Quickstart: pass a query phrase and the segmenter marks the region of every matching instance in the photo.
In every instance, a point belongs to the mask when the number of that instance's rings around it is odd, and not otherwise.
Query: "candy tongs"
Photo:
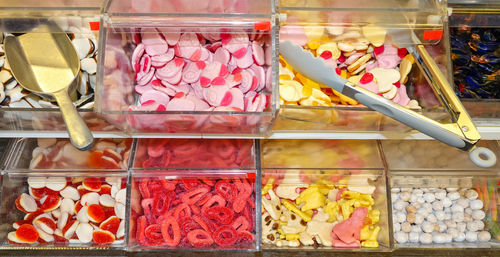
[[[417,44],[408,48],[408,50],[422,67],[427,76],[430,76],[434,88],[443,102],[451,111],[452,120],[448,123],[440,123],[405,107],[401,106],[370,91],[355,85],[337,74],[333,68],[326,66],[323,60],[315,57],[309,52],[289,41],[280,42],[279,51],[283,58],[296,70],[300,73],[315,81],[328,86],[370,108],[396,120],[433,138],[449,145],[470,152],[469,157],[478,167],[493,167],[496,163],[496,155],[488,148],[475,146],[481,137],[470,117],[448,83],[445,77],[422,44]],[[415,37],[412,31],[406,30],[411,36]]]

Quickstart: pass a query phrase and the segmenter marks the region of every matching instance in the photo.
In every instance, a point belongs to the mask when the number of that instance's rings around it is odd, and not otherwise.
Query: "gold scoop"
[[[77,53],[72,43],[67,35],[59,28],[53,24],[46,24],[38,27],[32,32],[27,33],[17,37],[13,36],[9,36],[5,38],[5,53],[13,75],[18,82],[23,88],[32,92],[44,98],[51,100],[55,99],[58,103],[72,143],[76,148],[83,151],[89,149],[93,144],[93,137],[88,127],[78,113],[69,96],[76,87],[70,87],[78,76],[80,69],[80,61]]]

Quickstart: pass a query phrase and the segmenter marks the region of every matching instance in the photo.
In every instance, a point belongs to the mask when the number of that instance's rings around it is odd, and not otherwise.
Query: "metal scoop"
[[[80,61],[76,51],[68,36],[58,28],[49,24],[37,27],[34,31],[22,35],[18,37],[11,36],[5,37],[5,53],[8,61],[11,67],[12,74],[22,87],[44,98],[51,100],[55,99],[59,105],[64,120],[72,143],[76,148],[83,151],[89,149],[93,144],[93,137],[88,127],[78,113],[68,94],[77,87],[68,89],[78,76],[80,69]]]

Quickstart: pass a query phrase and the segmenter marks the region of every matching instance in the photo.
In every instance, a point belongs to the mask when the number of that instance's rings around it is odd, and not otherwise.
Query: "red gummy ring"
[[[172,217],[167,217],[163,222],[161,226],[161,233],[165,242],[168,246],[173,247],[177,246],[180,242],[181,238],[181,234],[180,230],[179,225],[176,220]]]
[[[242,231],[238,231],[237,234],[238,239],[237,242],[240,243],[250,243],[254,242],[255,238],[255,237],[251,232],[244,230]]]
[[[195,215],[192,217],[194,221],[200,225],[204,230],[209,231],[210,231],[210,229],[206,222],[199,216]]]
[[[217,182],[215,186],[215,192],[221,196],[226,200],[228,201],[232,201],[236,196],[237,192],[237,190],[233,184],[229,182],[221,180]]]
[[[210,233],[204,230],[200,229],[190,231],[187,235],[187,238],[190,244],[196,248],[200,248],[210,246],[214,241],[211,236]]]
[[[222,206],[216,206],[206,209],[204,213],[203,213],[206,218],[213,220],[215,220],[220,223],[226,225],[231,223],[233,219],[233,213],[229,208]]]
[[[181,197],[182,202],[186,203],[190,205],[194,204],[199,200],[205,195],[208,193],[209,189],[210,188],[204,187],[198,187],[200,188],[196,188],[189,191],[184,195]]]
[[[175,189],[176,181],[169,181],[162,179],[160,181],[161,185],[162,183],[163,188],[164,188],[169,191],[174,191]]]
[[[139,180],[139,185],[138,185],[140,193],[141,193],[142,198],[151,198],[151,197],[148,186],[149,179],[148,179],[145,178],[140,181]]]
[[[237,232],[233,227],[225,225],[223,225],[216,229],[213,234],[213,239],[215,243],[221,246],[226,246],[233,245],[238,239]]]
[[[200,180],[196,179],[181,179],[182,183],[187,191],[191,189],[199,186],[199,185],[203,183]]]
[[[160,216],[164,214],[169,210],[171,202],[171,197],[169,193],[158,193],[154,196],[152,208],[153,213],[157,216]]]
[[[191,211],[193,214],[200,214],[200,212],[201,212],[199,207],[195,205],[190,205]]]
[[[173,216],[176,220],[177,219],[181,216],[191,216],[191,209],[188,204],[184,203],[178,205],[175,210],[173,214]]]
[[[144,234],[147,240],[146,241],[146,245],[151,246],[160,246],[164,244],[165,244],[165,242],[162,235],[161,229],[161,225],[157,224],[153,224],[146,227]]]
[[[203,204],[202,208],[202,212],[205,212],[207,208],[213,207],[216,202],[217,204],[217,206],[224,206],[226,205],[226,201],[222,196],[218,195],[214,195],[204,204]]]
[[[232,224],[232,227],[237,231],[241,231],[248,230],[249,226],[250,228],[250,223],[245,216],[238,216],[240,217],[236,218]]]
[[[203,206],[206,203],[211,199],[213,195],[209,193],[208,193],[199,200],[198,203],[199,206]]]
[[[179,227],[181,231],[181,235],[185,235],[189,232],[196,229],[200,229],[201,227],[199,224],[190,217],[183,217],[178,220]]]

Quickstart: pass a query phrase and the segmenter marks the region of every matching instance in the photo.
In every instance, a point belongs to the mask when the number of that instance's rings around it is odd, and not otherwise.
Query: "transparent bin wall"
[[[106,48],[101,57],[102,69],[102,86],[99,91],[98,111],[117,126],[133,133],[206,134],[261,135],[267,134],[276,109],[273,99],[277,75],[274,56],[275,28],[269,1],[244,1],[226,2],[217,6],[214,11],[194,1],[177,2],[183,6],[175,8],[168,4],[156,5],[154,0],[138,5],[139,1],[112,1],[103,20],[101,39]],[[269,57],[263,63],[255,64],[249,68],[242,64],[236,66],[230,61],[225,70],[235,74],[219,73],[218,82],[210,75],[203,75],[208,81],[201,80],[196,74],[192,79],[183,76],[195,68],[199,71],[207,71],[216,59],[211,58],[221,40],[221,34],[227,38],[236,37],[240,33],[247,34],[251,41],[265,48]],[[137,46],[142,46],[142,38],[161,34],[162,41],[166,44],[163,38],[178,37],[180,32],[184,39],[195,36],[191,32],[199,35],[198,40],[186,41],[182,40],[182,47],[173,40],[166,54],[159,56],[171,56],[156,63],[157,58],[149,49],[145,55],[133,54]],[[255,76],[245,76],[245,81],[249,82],[248,78],[256,79],[255,89],[246,90],[246,84],[239,89],[246,94],[240,98],[242,93],[225,91],[229,85],[238,84],[238,74],[246,73],[250,69]],[[192,47],[199,50],[204,49],[199,57],[195,54],[190,56],[183,50]],[[142,94],[153,89],[156,90],[153,101]],[[175,60],[180,68],[171,69],[172,73],[164,72],[167,68],[172,66]],[[153,65],[150,69],[147,59],[150,55]],[[194,4],[203,9],[186,8]],[[222,83],[220,87],[214,89],[211,84],[213,80],[213,85]],[[215,45],[210,51],[206,51],[206,47]],[[245,72],[233,69],[241,66]],[[247,55],[253,51],[246,51]]]
[[[100,9],[103,1],[85,1],[85,3],[78,1],[3,1],[0,5],[0,17],[2,21],[0,25],[0,44],[3,44],[4,39],[7,35],[14,34],[18,36],[31,31],[41,25],[55,22],[70,38],[77,49],[82,65],[82,69],[74,83],[70,86],[73,90],[70,95],[84,120],[93,131],[110,131],[119,132],[116,128],[92,112],[94,105],[94,96],[97,80],[97,54],[99,50],[98,33],[99,29]],[[0,116],[3,120],[0,129],[16,131],[22,130],[29,131],[65,131],[64,122],[55,103],[41,98],[22,89],[12,75],[10,66],[3,51],[0,55],[0,68],[1,82],[4,86],[0,95]]]
[[[381,140],[381,148],[389,170],[395,170],[456,170],[488,170],[480,168],[471,162],[469,157],[469,153],[446,145],[437,141],[427,140]],[[486,147],[493,151],[498,156],[500,150],[497,141],[479,141],[478,146]],[[493,167],[488,169],[490,170],[498,170],[499,165],[498,163]]]
[[[319,57],[320,46],[333,42],[351,43],[359,49],[350,52],[340,51],[338,47],[327,51],[341,52],[346,61],[334,65],[330,63],[333,67],[347,68],[360,77],[353,80],[356,85],[364,72],[363,65],[374,61],[373,54],[375,50],[372,44],[366,49],[369,42],[375,42],[375,38],[371,40],[366,39],[361,28],[369,25],[384,28],[387,32],[384,44],[393,44],[402,49],[417,45],[408,36],[412,30],[445,74],[451,79],[448,56],[449,49],[446,35],[442,38],[443,30],[446,26],[444,7],[439,1],[412,1],[408,2],[394,1],[351,1],[347,3],[339,1],[285,1],[279,1],[280,27],[280,41],[289,40],[304,47]],[[314,97],[308,97],[307,89],[298,93],[300,100],[296,101],[282,96],[280,100],[280,112],[274,127],[278,130],[294,130],[301,127],[311,130],[387,131],[406,131],[408,127],[400,125],[396,122],[366,108],[351,99],[343,97],[295,72],[283,68],[286,60],[280,58],[280,71],[281,84],[286,84],[287,75],[306,87],[321,88],[323,93],[317,91],[312,93]],[[433,88],[429,85],[421,68],[413,62],[405,79],[400,77],[400,84],[407,86],[398,91],[396,98],[405,98],[401,95],[407,94],[409,98],[418,102],[424,115],[439,119],[448,118],[448,114],[436,96]],[[369,60],[362,61],[361,55],[372,54]],[[354,55],[361,62],[355,63],[356,59],[348,59]],[[341,66],[347,62],[352,65]],[[414,109],[419,110],[416,106],[411,105]]]
[[[37,139],[25,138],[23,139],[17,139],[17,145],[13,150],[14,154],[10,156],[9,167],[6,169],[10,172],[27,172],[40,171],[44,170],[49,171],[75,170],[82,171],[97,171],[101,170],[120,171],[127,171],[132,148],[133,139],[96,139],[93,147],[86,151],[80,151],[73,147],[68,139],[55,139],[41,138]]]
[[[137,171],[132,174],[130,211],[129,250],[134,251],[142,251],[164,249],[172,249],[245,250],[260,250],[260,225],[258,213],[260,212],[260,197],[258,193],[260,178],[256,182],[256,170],[237,169],[233,170],[218,170],[214,169],[200,170],[179,170],[172,169],[152,172],[148,171]],[[168,226],[168,241],[164,239],[165,226]],[[218,218],[213,215],[216,210],[220,212]]]
[[[212,168],[229,169],[233,168],[244,169],[255,169],[257,166],[255,141],[243,139],[139,139],[137,145],[132,166],[134,170],[150,170],[173,169],[203,169]]]
[[[391,200],[393,213],[392,221],[398,224],[399,216],[404,217],[406,223],[408,215],[416,209],[418,215],[422,214],[423,206],[418,207],[414,200],[410,200],[414,209],[405,206],[404,201],[401,197],[415,197],[430,200],[430,194],[436,196],[445,194],[443,199],[434,201],[432,205],[439,205],[439,202],[444,203],[451,199],[459,198],[451,201],[451,211],[447,213],[447,208],[443,208],[444,221],[437,224],[444,234],[455,235],[452,242],[443,242],[443,235],[435,231],[430,234],[432,240],[424,244],[417,242],[395,243],[396,248],[462,249],[467,248],[491,248],[498,249],[500,245],[500,237],[498,209],[499,204],[498,197],[500,193],[498,183],[500,177],[497,171],[465,171],[461,170],[441,172],[441,168],[434,171],[412,171],[390,172],[389,181],[391,188]],[[488,241],[473,240],[473,235],[465,236],[470,240],[464,240],[460,242],[455,241],[455,238],[460,238],[465,235],[458,236],[451,227],[461,231],[465,223],[466,231],[478,229],[481,231],[488,231],[492,239]],[[398,234],[396,230],[404,228],[403,226],[393,225],[395,230],[394,239],[404,240],[401,230]],[[464,206],[464,202],[469,203],[466,208],[457,208],[458,204]],[[468,197],[476,201],[472,210],[472,200],[464,200]],[[441,220],[442,213],[433,215]],[[423,222],[432,222],[433,219],[429,220],[426,216]],[[463,213],[463,220],[468,222],[460,222],[462,215],[456,213]],[[478,238],[487,239],[487,235],[482,235]],[[418,233],[419,239],[422,240],[422,233]],[[452,219],[446,219],[449,213]],[[475,224],[471,222],[482,223],[482,225]],[[417,195],[424,192],[423,196]],[[413,224],[412,229],[417,225]],[[422,222],[422,230],[424,226]]]
[[[335,140],[264,140],[261,145],[262,189],[263,214],[262,219],[262,239],[264,249],[309,249],[336,250],[389,251],[391,246],[386,184],[383,166],[375,141]],[[358,239],[366,241],[361,248],[359,244],[347,244],[333,240],[332,231],[350,232],[341,228],[345,223],[336,228],[338,222],[348,219],[354,210],[360,207],[370,209],[367,219],[363,219],[367,225]],[[337,208],[344,208],[347,217],[342,216]],[[318,238],[312,240],[309,236],[316,233]],[[341,234],[343,239],[351,243],[348,239]],[[357,226],[364,226],[361,221]],[[344,189],[350,192],[343,193]],[[355,222],[351,224],[355,228]]]
[[[499,15],[500,11],[500,4],[496,1],[448,1],[449,5],[453,11],[449,18],[450,30],[450,40],[452,64],[455,63],[454,71],[455,81],[455,90],[461,99],[471,116],[475,118],[486,119],[491,121],[497,120],[500,115],[500,105],[499,96],[488,97],[487,95],[480,95],[482,88],[488,88],[488,92],[495,92],[498,84],[498,76],[490,76],[486,79],[486,75],[490,75],[499,69],[498,63],[494,57],[487,57],[486,54],[492,54],[498,46],[487,52],[475,52],[467,45],[469,41],[474,42],[471,38],[471,30],[483,29],[483,31],[487,31],[498,34],[500,23]],[[461,81],[465,79],[468,74],[482,85],[477,88],[472,87],[477,95],[459,93]],[[481,43],[489,46],[481,32],[474,31],[479,35]],[[468,59],[468,63],[480,62],[474,68],[461,62]],[[471,83],[468,81],[464,85],[466,89]],[[485,60],[481,59],[480,56],[486,56]],[[476,58],[475,62],[469,58]],[[462,41],[462,46],[458,43]],[[470,50],[465,52],[462,50]]]
[[[127,172],[66,172],[8,173],[3,173],[2,180],[0,214],[0,248],[5,249],[74,249],[91,249],[95,250],[118,249],[124,249],[127,218],[125,197],[127,188]],[[115,239],[113,243],[103,244],[95,243],[105,241],[95,241],[103,238],[102,234]],[[99,202],[99,195],[108,194],[112,201],[105,202],[105,205]],[[37,239],[32,230],[37,229],[38,239],[35,243],[27,243]],[[75,223],[77,227],[83,224],[78,230],[78,234],[71,228]],[[64,222],[66,215],[60,213],[71,213],[66,224]],[[92,209],[93,216],[87,216],[86,211]],[[94,222],[89,222],[89,217],[94,217]],[[82,208],[82,201],[88,205]],[[102,230],[110,230],[114,232],[102,232]],[[117,225],[123,227],[116,231]],[[79,209],[78,215],[73,213]],[[15,242],[20,239],[28,240]],[[68,240],[63,239],[65,235]]]

